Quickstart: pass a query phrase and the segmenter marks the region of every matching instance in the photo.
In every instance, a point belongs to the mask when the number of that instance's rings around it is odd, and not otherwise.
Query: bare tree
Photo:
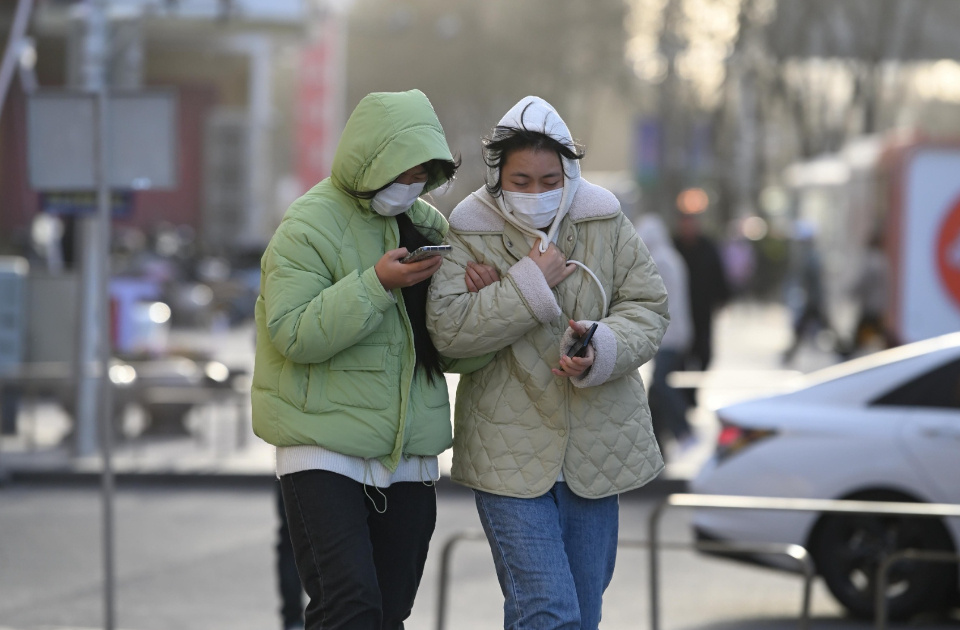
[[[348,55],[348,107],[372,90],[422,89],[432,101],[445,128],[452,148],[460,153],[464,163],[450,199],[459,199],[481,184],[480,139],[516,101],[530,93],[545,98],[560,110],[574,134],[588,133],[593,115],[593,97],[611,86],[625,94],[630,80],[625,63],[624,0],[532,0],[520,3],[509,0],[418,0],[399,3],[392,0],[357,0],[351,13]]]
[[[764,24],[756,10],[762,0],[742,0],[739,7],[738,33],[728,65],[723,101],[714,114],[716,149],[720,156],[717,172],[718,186],[733,207],[747,210],[765,183],[776,180],[786,163],[839,149],[853,136],[880,132],[894,123],[895,115],[909,95],[890,87],[904,84],[902,77],[912,69],[907,63],[947,54],[960,59],[960,46],[953,34],[960,25],[960,4],[934,0],[776,0],[774,19]],[[945,28],[943,23],[953,23],[954,29]]]

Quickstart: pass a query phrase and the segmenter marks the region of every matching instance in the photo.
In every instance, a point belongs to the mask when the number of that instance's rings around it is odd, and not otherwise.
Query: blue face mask
[[[378,192],[371,201],[371,207],[379,214],[383,216],[396,216],[408,210],[413,204],[422,192],[425,186],[425,182],[409,184],[402,184],[396,182]]]

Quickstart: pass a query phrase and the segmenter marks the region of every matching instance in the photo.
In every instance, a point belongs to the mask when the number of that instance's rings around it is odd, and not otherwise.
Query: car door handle
[[[949,428],[947,427],[927,427],[922,430],[922,435],[927,438],[936,439],[941,439],[945,438],[949,439],[960,440],[960,429]]]

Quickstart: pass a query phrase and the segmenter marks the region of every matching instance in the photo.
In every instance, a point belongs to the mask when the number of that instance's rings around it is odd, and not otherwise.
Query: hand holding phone
[[[375,265],[374,269],[378,279],[386,291],[390,291],[415,285],[429,278],[438,271],[442,263],[442,259],[438,256],[434,255],[410,264],[404,264],[400,261],[410,254],[406,248],[397,248],[386,252]]]
[[[409,263],[419,261],[434,256],[445,255],[452,250],[452,245],[432,245],[430,246],[423,246],[410,253],[399,261],[402,263]]]
[[[594,334],[598,327],[598,323],[593,323],[587,331],[575,341],[573,345],[567,350],[566,355],[569,357],[581,357],[585,356],[587,348]]]

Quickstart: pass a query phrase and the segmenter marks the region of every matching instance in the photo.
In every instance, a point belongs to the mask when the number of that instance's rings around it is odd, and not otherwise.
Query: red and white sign
[[[342,18],[334,14],[326,16],[309,45],[300,54],[296,115],[296,170],[302,193],[330,175],[333,158],[343,125],[344,77],[344,50]]]
[[[903,163],[901,195],[894,209],[899,215],[899,265],[897,319],[901,341],[908,342],[948,333],[960,331],[960,146],[919,145],[909,150]]]
[[[960,198],[959,196],[946,216],[940,229],[937,250],[937,265],[940,279],[944,286],[950,298],[960,307]]]

